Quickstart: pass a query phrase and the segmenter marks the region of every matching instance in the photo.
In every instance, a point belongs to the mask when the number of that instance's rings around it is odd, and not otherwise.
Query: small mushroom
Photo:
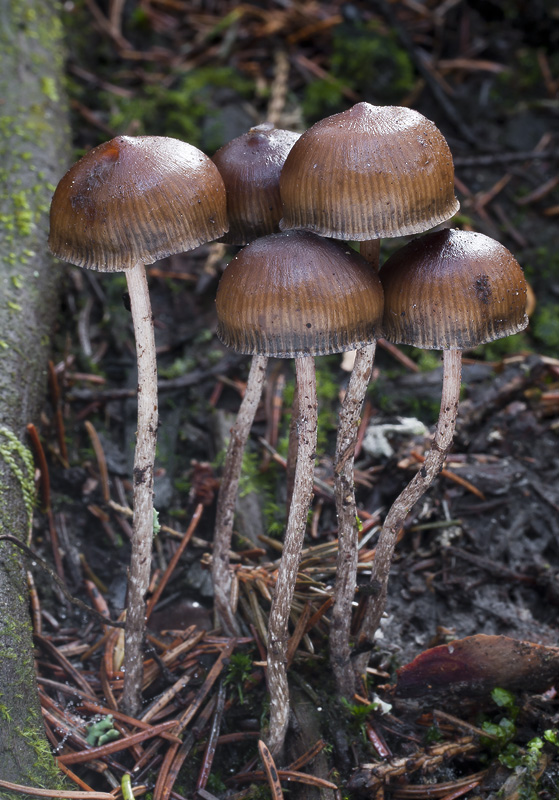
[[[386,516],[375,552],[371,580],[375,588],[375,597],[368,605],[359,635],[359,643],[365,648],[371,644],[385,606],[390,566],[398,534],[410,510],[425,492],[442,469],[452,443],[460,395],[462,350],[519,332],[527,326],[526,303],[526,284],[521,267],[511,253],[497,241],[478,233],[447,229],[419,237],[392,255],[383,265],[380,274],[385,293],[383,328],[387,340],[422,348],[443,350],[443,382],[440,412],[431,447],[421,468],[396,499]]]
[[[378,277],[365,261],[347,246],[321,238],[310,232],[289,231],[257,240],[246,247],[227,266],[219,284],[217,296],[218,336],[228,346],[238,351],[262,357],[295,358],[298,395],[298,445],[293,494],[269,620],[268,643],[268,678],[270,697],[270,729],[268,745],[275,755],[282,749],[288,721],[289,699],[286,670],[286,659],[289,615],[313,488],[317,421],[316,382],[313,356],[353,349],[374,340],[382,312],[382,293]],[[226,540],[214,543],[214,558],[219,557],[225,566],[230,543]]]
[[[416,111],[402,107],[381,107],[362,102],[349,109],[317,122],[293,146],[280,176],[280,190],[285,213],[280,225],[282,230],[304,228],[326,236],[361,242],[361,253],[378,271],[380,239],[423,232],[450,218],[460,208],[454,194],[454,171],[451,153],[444,137],[434,124]],[[340,410],[334,470],[339,533],[338,558],[330,640],[332,663],[340,693],[350,700],[355,690],[355,678],[350,662],[350,638],[351,611],[356,585],[358,546],[353,470],[359,420],[374,361],[375,347],[373,343],[358,350],[347,391]]]
[[[71,168],[58,184],[51,205],[49,247],[54,256],[77,265],[105,272],[124,271],[127,279],[136,344],[138,368],[138,421],[134,465],[134,511],[125,639],[123,703],[129,714],[137,713],[141,704],[142,645],[145,629],[145,597],[149,583],[153,530],[153,478],[158,411],[156,357],[152,314],[144,265],[174,253],[186,251],[222,235],[227,229],[225,187],[217,169],[208,157],[192,145],[166,137],[136,137],[120,136],[91,150]]]
[[[229,231],[221,240],[225,243],[242,246],[259,237],[279,232],[279,223],[282,213],[279,185],[280,172],[287,156],[300,134],[287,130],[277,129],[270,123],[263,123],[227,143],[216,152],[212,158],[224,180],[227,194],[227,207],[230,226]]]
[[[226,189],[230,229],[221,241],[236,245],[244,245],[259,237],[278,232],[282,210],[279,189],[280,171],[290,150],[300,134],[289,131],[275,129],[271,123],[263,123],[228,143],[215,153],[213,160],[223,177]],[[232,534],[236,501],[244,451],[261,395],[266,373],[267,356],[258,354],[253,357],[245,391],[229,441],[218,494],[212,564],[212,577],[218,615],[226,634],[235,635],[239,632],[230,600],[229,544]]]

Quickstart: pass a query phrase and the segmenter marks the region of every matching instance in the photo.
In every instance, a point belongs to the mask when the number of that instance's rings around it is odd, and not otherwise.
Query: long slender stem
[[[246,444],[262,394],[268,360],[267,356],[255,355],[252,360],[245,393],[239,409],[235,423],[232,427],[218,496],[212,562],[212,576],[216,610],[226,635],[239,635],[239,629],[230,600],[231,586],[230,560],[229,555],[231,543],[237,494],[241,473],[243,456]]]
[[[358,536],[354,482],[354,455],[361,412],[372,372],[376,348],[376,342],[357,351],[353,370],[339,416],[334,472],[334,483],[338,521],[338,545],[337,564],[330,638],[330,649],[331,661],[339,694],[348,699],[352,698],[355,692],[355,674],[350,661],[350,633],[352,618],[352,604],[354,599],[357,580],[358,546]],[[360,253],[371,265],[372,269],[379,270],[380,239],[360,242]]]
[[[440,412],[431,447],[422,466],[410,482],[395,500],[385,519],[376,549],[371,578],[375,593],[369,601],[359,634],[359,645],[370,649],[384,610],[387,595],[388,581],[391,563],[398,535],[410,510],[422,496],[442,469],[452,443],[458,409],[461,380],[461,350],[445,350],[443,358],[443,382]],[[357,658],[357,667],[364,672],[369,654],[366,652]]]
[[[350,660],[350,632],[353,602],[355,594],[358,557],[358,533],[354,484],[354,455],[362,407],[372,371],[376,347],[375,343],[358,350],[346,395],[342,404],[339,417],[335,461],[335,476],[334,480],[338,521],[338,554],[330,637],[331,662],[339,692],[349,700],[355,692],[355,676]]]
[[[141,687],[143,671],[143,658],[142,649],[145,632],[146,595],[150,578],[154,515],[153,510],[153,480],[158,417],[157,378],[156,355],[153,322],[145,268],[142,263],[126,271],[136,344],[138,371],[138,402],[137,431],[133,475],[133,534],[128,587],[128,596],[125,635],[123,709],[131,716],[135,716],[141,709]]]
[[[282,751],[289,718],[289,696],[286,661],[289,615],[297,576],[308,513],[312,497],[317,437],[317,404],[314,360],[308,356],[295,358],[299,402],[298,427],[298,446],[294,487],[284,542],[269,619],[268,632],[267,674],[270,697],[270,727],[267,744],[274,757]]]

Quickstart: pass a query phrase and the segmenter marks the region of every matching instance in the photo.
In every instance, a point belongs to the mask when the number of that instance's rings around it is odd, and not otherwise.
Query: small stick
[[[42,634],[42,622],[40,601],[34,580],[32,572],[27,570],[26,574],[29,591],[33,626],[34,633],[40,635]]]

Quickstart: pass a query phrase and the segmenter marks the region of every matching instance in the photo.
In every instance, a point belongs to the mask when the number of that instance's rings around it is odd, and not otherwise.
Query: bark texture
[[[26,445],[25,425],[36,421],[44,396],[47,364],[60,270],[47,252],[48,212],[53,187],[65,170],[69,149],[69,135],[61,89],[63,65],[60,22],[56,5],[48,0],[0,0],[0,526],[3,532],[27,540],[33,505],[33,463]],[[2,778],[16,783],[52,788],[54,798],[61,783],[43,729],[34,672],[31,631],[24,574],[19,553],[8,543],[0,545],[0,761]]]

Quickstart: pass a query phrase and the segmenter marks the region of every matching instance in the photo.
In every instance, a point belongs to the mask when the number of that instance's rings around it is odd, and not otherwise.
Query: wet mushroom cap
[[[136,137],[120,136],[93,149],[69,169],[56,188],[51,205],[49,247],[55,256],[80,266],[105,271],[118,271],[133,267],[138,263],[148,264],[174,253],[187,251],[221,236],[228,228],[226,213],[226,194],[222,178],[212,161],[198,149],[184,142],[166,137]]]
[[[290,231],[261,238],[243,248],[225,269],[217,291],[218,336],[225,345],[241,353],[279,357],[328,354],[356,348],[372,342],[378,332],[382,316],[383,298],[380,280],[371,266],[348,246],[322,238],[309,232]]]
[[[527,326],[526,303],[527,289],[522,269],[512,254],[500,243],[482,234],[465,231],[447,229],[420,236],[393,254],[384,264],[380,273],[385,295],[383,333],[389,341],[429,349],[465,349],[519,332]]]
[[[378,107],[361,101],[348,110],[319,121],[305,132],[293,147],[287,159],[280,178],[280,191],[285,210],[280,229],[308,229],[325,236],[361,241],[423,232],[450,218],[460,208],[454,194],[454,169],[450,150],[444,137],[434,124],[416,111],[402,107]]]
[[[221,239],[228,244],[244,245],[256,238],[278,232],[282,209],[279,187],[279,176],[287,155],[301,134],[276,128],[271,123],[263,123],[229,142],[217,151],[212,158],[224,180],[227,193],[227,206],[230,225],[229,232]]]

